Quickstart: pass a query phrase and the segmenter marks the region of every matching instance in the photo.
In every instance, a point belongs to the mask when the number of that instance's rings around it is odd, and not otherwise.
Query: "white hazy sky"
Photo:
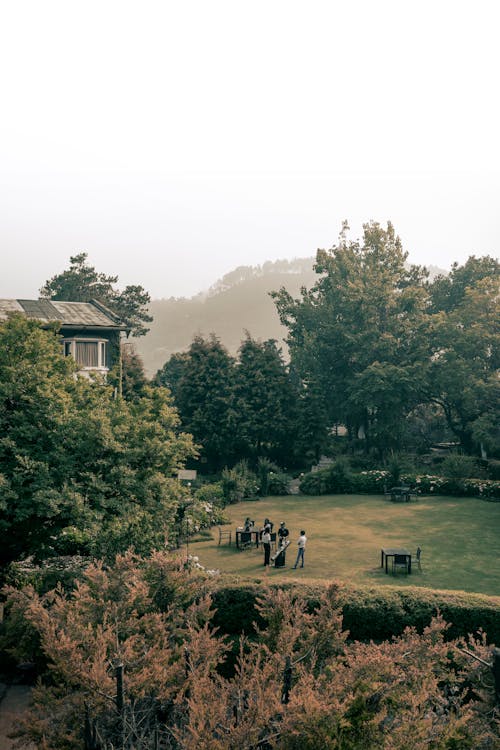
[[[364,220],[393,221],[412,262],[449,268],[453,261],[464,262],[469,255],[500,255],[500,116],[497,2],[353,0],[338,2],[279,0],[178,0],[171,2],[8,0],[0,4],[0,297],[35,298],[45,280],[68,267],[70,255],[86,250],[98,271],[119,275],[119,286],[140,283],[155,297],[192,296],[238,265],[254,265],[279,258],[305,257],[336,242],[343,218],[349,219],[353,238],[359,237]]]

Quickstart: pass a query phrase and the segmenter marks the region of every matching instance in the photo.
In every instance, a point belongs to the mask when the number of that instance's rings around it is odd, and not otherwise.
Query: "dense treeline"
[[[462,266],[455,264],[449,275],[440,275],[430,282],[426,268],[407,265],[407,257],[391,224],[385,229],[373,222],[365,225],[362,243],[348,240],[348,226],[343,227],[338,244],[328,251],[318,251],[315,267],[317,282],[309,289],[303,288],[295,299],[285,287],[273,294],[282,323],[287,327],[290,362],[286,364],[275,341],[254,341],[248,333],[234,359],[216,337],[196,336],[187,352],[174,355],[158,373],[155,381],[171,389],[184,426],[202,447],[202,457],[210,471],[246,458],[251,460],[262,454],[288,466],[318,460],[339,424],[347,430],[348,445],[383,459],[391,449],[421,451],[437,440],[454,442],[464,454],[500,454],[499,303],[500,263],[491,257],[471,258]]]
[[[297,427],[296,416],[297,398],[285,363],[275,340],[259,342],[248,336],[241,344],[237,359],[231,356],[214,335],[206,339],[196,335],[187,353],[175,354],[157,375],[155,382],[171,390],[184,427],[201,447],[203,460],[207,471],[215,472],[244,458],[256,461],[258,457],[265,456],[282,464],[293,460],[294,436]]]
[[[464,452],[479,455],[480,446],[491,455],[500,454],[499,311],[500,264],[492,258],[474,258],[430,282],[424,269],[410,266],[391,225],[368,224],[361,243],[348,241],[345,227],[335,248],[317,253],[315,284],[295,299],[284,288],[274,294],[278,310],[289,331],[288,342],[291,361],[286,363],[276,340],[255,340],[248,333],[236,356],[231,356],[216,337],[196,336],[188,351],[174,355],[149,385],[137,354],[128,346],[122,353],[123,398],[114,398],[113,387],[120,373],[111,373],[107,384],[93,384],[74,377],[74,363],[63,357],[56,330],[42,330],[36,322],[13,317],[0,325],[0,526],[3,561],[36,552],[40,556],[64,552],[114,553],[133,543],[142,552],[167,542],[174,546],[185,516],[186,494],[175,480],[177,470],[198,457],[203,473],[219,472],[244,460],[261,475],[261,488],[268,483],[274,462],[282,467],[306,467],[330,447],[337,424],[345,425],[348,433],[344,444],[380,458],[392,448],[418,450],[436,440],[454,440]],[[85,254],[74,257],[69,271],[47,282],[44,289],[67,298],[71,291],[82,299],[98,294],[113,296],[114,277],[105,277],[87,266]],[[241,496],[229,486],[238,478],[226,475],[226,500]],[[134,297],[130,303],[144,324],[142,301]]]

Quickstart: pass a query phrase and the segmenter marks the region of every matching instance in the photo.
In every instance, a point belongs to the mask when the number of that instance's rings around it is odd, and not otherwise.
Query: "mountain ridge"
[[[146,373],[150,378],[160,369],[173,353],[187,350],[195,335],[207,336],[214,333],[232,355],[236,354],[247,332],[255,339],[276,339],[286,353],[285,337],[288,331],[280,322],[271,293],[285,287],[292,296],[299,296],[302,287],[310,288],[316,281],[318,277],[314,270],[315,257],[268,261],[260,266],[239,266],[218,280],[207,290],[190,297],[171,297],[152,300],[149,306],[149,312],[153,318],[149,333],[144,337],[133,340],[134,346],[144,363]],[[445,271],[431,265],[428,269],[431,278]]]

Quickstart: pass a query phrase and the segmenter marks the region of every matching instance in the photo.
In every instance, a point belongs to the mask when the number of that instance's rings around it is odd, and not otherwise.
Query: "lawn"
[[[286,569],[269,569],[267,581],[305,581],[338,579],[362,584],[407,585],[499,595],[500,591],[500,504],[472,498],[424,497],[413,503],[392,503],[381,496],[357,495],[271,497],[256,501],[248,501],[227,507],[226,512],[230,519],[233,541],[231,547],[226,543],[218,547],[218,530],[214,527],[211,539],[190,542],[190,553],[198,556],[202,565],[236,575],[242,579],[254,580],[263,578],[263,549],[237,550],[234,542],[236,526],[241,526],[248,515],[260,527],[267,516],[275,522],[275,530],[283,519],[290,530],[291,544],[287,552]],[[422,549],[422,570],[418,571],[414,560],[412,575],[386,575],[380,567],[380,550],[382,546],[406,547],[414,556],[418,544]],[[292,570],[296,554],[296,540],[301,529],[305,529],[308,538],[305,569]]]

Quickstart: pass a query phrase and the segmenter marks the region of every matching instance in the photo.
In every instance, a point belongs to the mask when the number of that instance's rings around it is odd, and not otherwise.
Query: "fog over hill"
[[[310,288],[318,278],[313,269],[315,257],[290,260],[269,261],[260,266],[240,266],[219,280],[207,291],[190,298],[174,298],[152,300],[149,310],[153,318],[149,333],[145,337],[133,340],[137,350],[143,359],[147,375],[152,377],[174,353],[185,350],[189,347],[194,336],[198,334],[205,336],[215,333],[231,354],[235,354],[248,331],[254,339],[275,339],[285,348],[283,341],[287,331],[280,323],[276,309],[270,293],[284,287],[294,296],[299,296],[301,287]],[[444,272],[439,268],[429,267],[431,277]]]

